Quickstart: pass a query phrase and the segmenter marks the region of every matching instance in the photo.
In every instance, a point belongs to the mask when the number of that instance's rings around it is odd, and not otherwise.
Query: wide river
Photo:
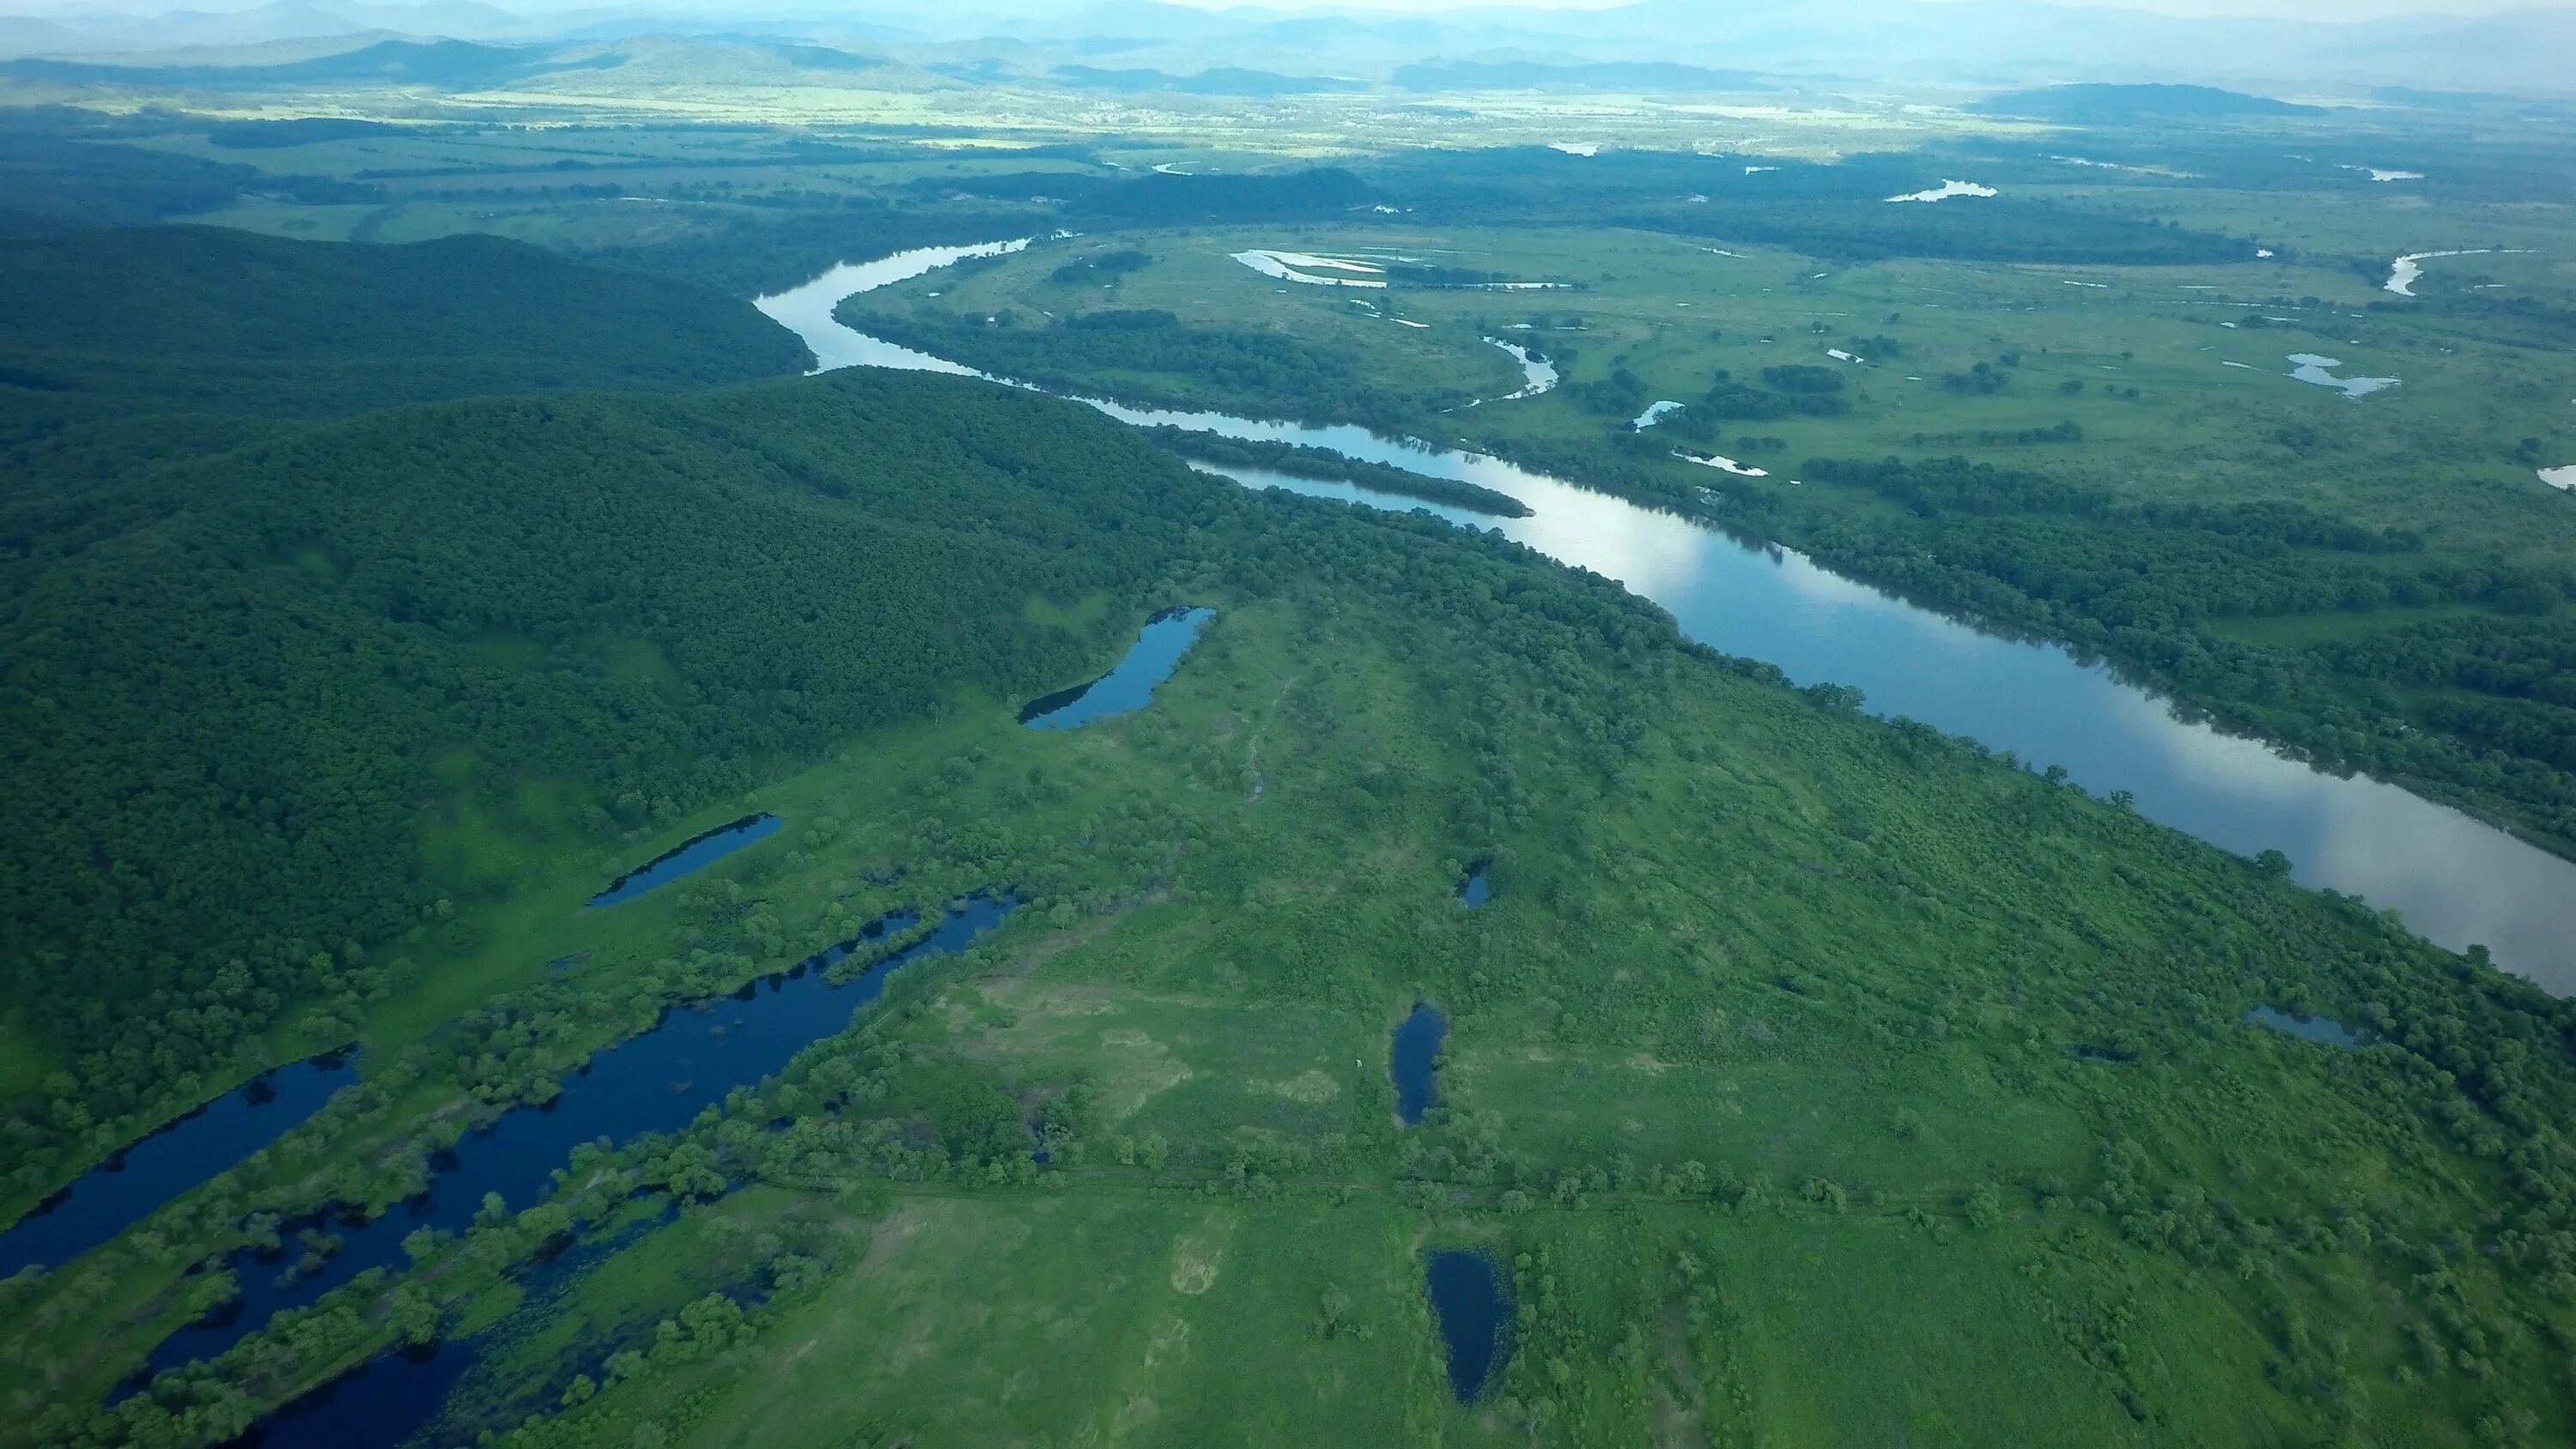
[[[1531,517],[1503,521],[1357,488],[1232,467],[1222,471],[1244,483],[1399,509],[1423,508],[1470,527],[1492,527],[1550,557],[1609,576],[1672,613],[1684,633],[1723,652],[1772,662],[1799,683],[1833,682],[1862,688],[1873,713],[1908,716],[2040,766],[2058,764],[2096,796],[2126,789],[2142,814],[2240,855],[2282,849],[2300,881],[2399,910],[2411,929],[2451,949],[2484,943],[2500,964],[2562,995],[2576,993],[2576,865],[2397,787],[2366,778],[2341,778],[2178,715],[2169,703],[2058,647],[2003,638],[1822,569],[1794,552],[1745,546],[1705,527],[1492,458],[1383,437],[1354,426],[1316,427],[1200,413],[1157,412],[1083,398],[1108,415],[1136,424],[1165,423],[1239,438],[1295,442],[1496,489],[1529,505]],[[833,270],[800,288],[758,300],[760,310],[803,337],[824,371],[862,364],[978,376],[974,369],[867,337],[833,318],[845,297],[911,279],[965,258],[1018,250],[1025,242],[924,250]]]

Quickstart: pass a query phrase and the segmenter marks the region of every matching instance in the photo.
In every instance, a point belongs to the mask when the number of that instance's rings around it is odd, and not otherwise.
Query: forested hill
[[[557,389],[672,390],[705,388],[798,372],[811,360],[799,340],[742,302],[699,287],[575,263],[523,243],[472,235],[396,247],[290,241],[219,228],[187,226],[86,232],[0,243],[0,412],[21,416],[102,406],[312,417],[418,401]]]
[[[2326,114],[2326,108],[2204,86],[2176,84],[2119,84],[2081,83],[1998,94],[1967,108],[1981,113],[2041,118],[2073,123],[2112,123],[2151,119],[2266,117]]]
[[[512,885],[487,844],[588,861],[862,730],[917,716],[954,690],[1031,693],[1079,674],[1106,642],[1025,619],[1036,601],[1107,596],[1126,609],[1191,545],[1192,509],[1220,490],[1089,409],[946,379],[869,372],[678,399],[576,397],[433,404],[304,427],[147,477],[121,531],[58,556],[0,608],[0,954],[9,1001],[67,1071],[8,1135],[12,1198],[51,1184],[84,1120],[112,1121],[149,1104],[178,1076],[236,1062],[250,1035],[317,1002],[349,1013],[406,932]]]

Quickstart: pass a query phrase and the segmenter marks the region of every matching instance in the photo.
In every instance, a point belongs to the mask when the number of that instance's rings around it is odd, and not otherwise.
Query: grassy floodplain
[[[851,315],[916,345],[1063,386],[1154,402],[1332,422],[1356,416],[1436,442],[1525,459],[1663,503],[1688,497],[1709,475],[1670,456],[1675,448],[1733,456],[1773,476],[1723,480],[1739,525],[1930,599],[2103,649],[2203,705],[2319,754],[2390,774],[2565,849],[2570,807],[2559,709],[2494,704],[2556,671],[2570,509],[2535,470],[2565,436],[2576,368],[2528,334],[2463,319],[2439,298],[2564,298],[2569,279],[2547,223],[2498,211],[2459,228],[2491,254],[2432,260],[2422,305],[2386,293],[2387,267],[2337,228],[2328,254],[2302,254],[2240,213],[2207,218],[2279,242],[2277,257],[2225,266],[2006,265],[1933,258],[1840,262],[1741,243],[1637,231],[1293,225],[1133,234],[1051,248],[851,305]],[[2307,582],[2236,599],[2188,584],[2131,602],[2116,571],[2159,569],[2131,538],[2103,535],[1975,556],[1964,535],[1851,467],[1884,459],[1917,469],[1954,460],[2092,494],[2094,510],[2288,508],[2396,542],[2386,565],[2314,569]],[[1280,282],[1231,259],[1250,249],[1384,261],[1393,257],[1568,290],[1354,289]],[[1538,344],[1567,375],[1556,392],[1465,410],[1517,385],[1492,337]],[[1782,368],[1833,372],[1829,413],[1746,415]],[[1063,331],[1101,314],[1166,315],[1195,349]],[[2294,358],[2319,355],[2397,385],[2358,399],[2293,377]],[[1305,356],[1335,387],[1300,391],[1295,374],[1232,367],[1241,347]],[[1066,273],[1081,247],[1153,257],[1102,282]],[[2521,682],[2431,658],[2463,647],[2504,661]],[[1950,516],[2016,510],[1961,482]],[[1659,399],[1685,408],[1642,436],[1628,423]],[[2029,564],[2031,551],[2063,547],[2071,581]],[[1122,358],[1173,358],[1159,374]],[[2205,568],[2176,557],[2161,578]],[[2534,580],[2528,601],[2501,581]]]

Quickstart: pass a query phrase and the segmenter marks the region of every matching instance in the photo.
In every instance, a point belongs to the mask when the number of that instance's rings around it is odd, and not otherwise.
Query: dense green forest
[[[16,414],[57,406],[311,416],[461,396],[558,389],[682,390],[792,373],[811,363],[799,341],[749,308],[702,289],[574,263],[522,243],[468,235],[401,247],[282,241],[219,228],[149,228],[68,234],[0,243],[0,279],[12,304],[0,317],[0,404]]]
[[[10,1125],[13,1190],[40,1194],[104,1145],[90,1127],[166,1108],[174,1081],[223,1070],[250,1037],[317,1007],[347,1031],[408,935],[510,885],[441,841],[488,819],[573,849],[612,850],[626,832],[668,823],[854,731],[919,715],[955,688],[1032,689],[1076,670],[1075,640],[1016,617],[1027,596],[1132,595],[1186,521],[1163,513],[1132,458],[1054,457],[1058,413],[901,378],[842,376],[822,385],[658,405],[582,398],[401,410],[265,441],[152,474],[137,518],[51,567],[0,615],[9,815],[0,952],[38,968],[8,976],[9,1000],[63,1071]],[[1133,522],[1112,541],[1089,540],[1082,519],[1111,505]],[[824,442],[837,432],[873,439],[863,456]]]
[[[1390,388],[1373,375],[1361,350],[1342,343],[1253,328],[1187,325],[1165,312],[1095,313],[1113,323],[1049,322],[1005,312],[986,320],[928,308],[902,312],[870,308],[864,295],[842,304],[839,319],[868,334],[967,364],[989,373],[1076,395],[1103,390],[1131,403],[1184,409],[1214,407],[1256,416],[1312,422],[1349,422],[1401,432],[1431,414],[1464,406],[1475,398],[1442,378],[1417,378],[1410,388]]]

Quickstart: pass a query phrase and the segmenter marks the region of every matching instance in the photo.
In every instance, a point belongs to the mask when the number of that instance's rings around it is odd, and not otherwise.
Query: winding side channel
[[[924,958],[963,951],[1017,905],[1010,897],[976,896],[951,907],[929,933],[837,985],[828,968],[914,928],[915,916],[902,912],[871,922],[856,936],[777,974],[748,983],[729,996],[670,1009],[654,1028],[598,1053],[560,1081],[558,1093],[543,1104],[518,1106],[441,1156],[425,1193],[367,1222],[321,1224],[340,1239],[338,1250],[305,1272],[291,1271],[282,1257],[235,1254],[240,1293],[231,1303],[166,1338],[146,1360],[152,1373],[219,1354],[285,1308],[308,1304],[371,1267],[397,1268],[405,1259],[401,1239],[421,1226],[461,1233],[471,1224],[485,1193],[498,1193],[515,1209],[540,1200],[575,1146],[603,1138],[621,1145],[650,1132],[675,1132],[732,1091],[779,1071],[804,1047],[848,1028],[852,1009],[879,996],[889,976]],[[297,1252],[290,1232],[286,1254]]]
[[[1557,560],[1603,574],[1670,611],[1685,635],[1727,653],[1770,661],[1801,685],[1832,682],[1861,687],[1876,713],[1908,716],[2036,764],[2064,765],[2073,781],[2099,796],[2128,790],[2141,814],[2239,855],[2284,850],[2298,880],[2399,910],[2413,930],[2453,950],[2482,942],[2501,965],[2561,994],[2576,992],[2576,865],[2383,781],[2338,777],[2178,715],[2167,702],[2056,646],[2009,640],[1829,572],[1789,549],[1748,547],[1687,521],[1478,454],[1437,450],[1347,425],[1324,427],[1138,408],[1080,398],[1115,419],[1332,449],[1352,457],[1479,484],[1522,500],[1533,515],[1495,524],[1503,534]],[[825,369],[865,364],[981,377],[974,369],[869,338],[834,319],[833,308],[847,296],[901,282],[962,258],[1018,250],[1024,243],[916,251],[834,271],[756,305],[803,338]],[[1250,486],[1436,514],[1466,527],[1493,526],[1494,519],[1376,493],[1358,486],[1232,467],[1217,470]]]
[[[621,875],[587,903],[594,908],[617,904],[691,873],[732,852],[777,832],[783,823],[774,815],[757,813],[695,836],[633,871]]]
[[[129,1146],[45,1201],[0,1236],[0,1280],[32,1265],[60,1266],[144,1220],[168,1202],[269,1145],[320,1110],[338,1089],[357,1080],[352,1055],[337,1051],[266,1073]]]

